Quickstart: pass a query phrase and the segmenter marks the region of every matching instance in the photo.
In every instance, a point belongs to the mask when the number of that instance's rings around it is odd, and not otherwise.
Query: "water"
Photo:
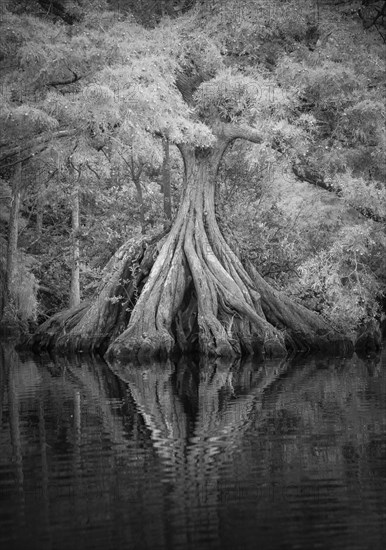
[[[277,362],[236,364],[214,363],[198,365],[186,362],[128,368],[115,366],[114,374],[101,359],[72,358],[53,361],[48,357],[19,356],[11,347],[4,347],[1,355],[0,390],[0,548],[33,550],[186,549],[326,549],[375,550],[383,548],[386,532],[386,359],[332,359],[308,358],[300,362]]]

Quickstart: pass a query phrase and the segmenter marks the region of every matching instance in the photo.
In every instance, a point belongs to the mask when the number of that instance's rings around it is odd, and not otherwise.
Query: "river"
[[[11,345],[1,347],[0,388],[0,548],[6,550],[214,549],[237,550],[383,549],[386,538],[386,356],[363,358],[332,358],[314,357],[277,361],[234,363],[215,361],[198,364],[188,360],[143,366],[108,365],[99,358],[86,357],[58,358],[17,353]]]

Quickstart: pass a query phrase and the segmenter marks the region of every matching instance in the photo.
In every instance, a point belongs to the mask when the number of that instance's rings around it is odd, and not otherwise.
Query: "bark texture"
[[[170,161],[170,145],[168,139],[164,138],[163,143],[164,156],[162,168],[162,188],[164,200],[164,214],[166,219],[165,224],[165,228],[168,227],[169,223],[172,218],[172,211],[171,188]]]

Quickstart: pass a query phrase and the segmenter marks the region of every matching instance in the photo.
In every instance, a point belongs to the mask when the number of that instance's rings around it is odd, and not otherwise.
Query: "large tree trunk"
[[[95,302],[81,313],[75,311],[67,316],[68,322],[55,321],[60,327],[60,338],[52,337],[58,348],[76,350],[107,349],[107,358],[131,359],[169,356],[174,352],[189,352],[198,351],[209,356],[228,356],[250,354],[285,355],[288,349],[306,350],[339,348],[342,352],[352,348],[352,343],[341,335],[332,332],[322,318],[279,294],[251,268],[248,272],[222,235],[215,219],[215,182],[220,161],[229,141],[219,140],[211,150],[181,146],[185,167],[185,187],[177,216],[171,230],[165,239],[156,238],[148,244],[145,239],[135,250],[123,247],[107,266],[106,278]],[[52,331],[53,321],[39,330],[37,341],[41,343],[44,339],[44,331]]]
[[[251,279],[237,257],[223,239],[216,222],[214,206],[215,182],[218,166],[225,148],[223,144],[211,150],[192,149],[185,150],[186,187],[176,220],[158,257],[132,314],[127,329],[109,346],[108,355],[114,357],[168,355],[176,348],[182,351],[190,351],[195,348],[208,355],[229,356],[242,353],[264,352],[285,354],[284,335],[267,322],[261,309],[260,298]]]

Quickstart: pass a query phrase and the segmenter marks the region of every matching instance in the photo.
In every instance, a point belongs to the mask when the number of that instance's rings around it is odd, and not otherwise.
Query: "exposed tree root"
[[[279,292],[269,285],[251,264],[248,266],[261,296],[262,308],[267,319],[271,323],[275,326],[285,331],[286,347],[293,350],[302,352],[315,351],[326,351],[333,353],[345,355],[353,352],[353,342],[343,334],[338,333],[332,329],[330,325],[319,315],[309,310],[300,304],[293,301],[284,294]]]
[[[75,308],[63,311],[56,314],[51,317],[38,328],[33,337],[32,346],[35,350],[46,349],[51,349],[56,348],[57,341],[61,336],[65,335],[75,327],[85,314],[90,307],[91,303],[82,303],[81,305]]]
[[[157,252],[157,248],[161,245],[165,234],[161,234],[149,239],[143,239],[137,245],[133,246],[132,242],[125,243],[114,255],[105,267],[103,277],[95,298],[91,303],[82,304],[78,307],[60,312],[49,319],[39,327],[33,338],[33,348],[54,348],[60,351],[98,351],[103,353],[110,341],[126,327],[131,311],[153,265]]]

